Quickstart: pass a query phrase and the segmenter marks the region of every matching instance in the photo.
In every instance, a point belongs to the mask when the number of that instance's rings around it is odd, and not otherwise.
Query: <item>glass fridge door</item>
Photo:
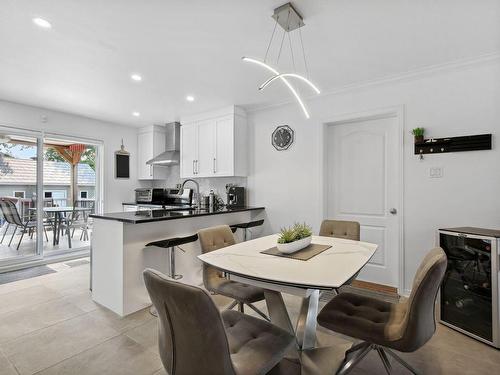
[[[441,291],[441,320],[487,340],[492,342],[492,291],[491,256],[492,242],[488,239],[464,237],[464,236],[440,233],[440,245],[446,253],[448,258],[448,265]]]

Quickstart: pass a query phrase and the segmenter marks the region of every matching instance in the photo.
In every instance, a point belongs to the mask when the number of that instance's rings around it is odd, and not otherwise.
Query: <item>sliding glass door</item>
[[[51,136],[47,135],[44,139],[43,174],[43,202],[44,224],[50,234],[44,243],[43,250],[44,256],[57,255],[89,248],[92,229],[92,219],[88,216],[96,211],[96,204],[98,181],[97,172],[99,165],[99,145],[82,139],[72,138],[65,136]]]
[[[0,129],[0,242],[0,264],[11,264],[29,259],[38,259],[41,255],[40,248],[37,244],[40,231],[36,207],[36,199],[39,186],[38,182],[40,170],[38,164],[41,148],[41,134],[37,133],[27,132],[9,128]]]
[[[88,216],[95,212],[101,200],[100,167],[100,159],[102,142],[68,136],[47,134],[0,126],[0,269],[31,261],[41,260],[74,252],[83,252],[89,250],[92,231],[92,219]]]

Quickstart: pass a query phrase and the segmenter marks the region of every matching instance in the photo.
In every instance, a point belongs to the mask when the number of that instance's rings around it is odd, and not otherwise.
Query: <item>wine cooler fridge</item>
[[[440,322],[472,337],[500,349],[499,290],[498,284],[499,272],[499,255],[500,231],[468,227],[462,228],[439,229],[439,243],[446,253],[448,258],[447,270],[441,287],[439,316]]]

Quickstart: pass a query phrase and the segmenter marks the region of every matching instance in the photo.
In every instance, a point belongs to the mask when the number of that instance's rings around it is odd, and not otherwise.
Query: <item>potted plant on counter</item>
[[[414,136],[414,140],[415,144],[424,142],[424,128],[420,127],[419,127],[412,129],[412,133]]]
[[[277,242],[277,249],[282,253],[292,253],[302,249],[306,247],[311,243],[312,237],[312,228],[304,223],[304,224],[295,223],[291,228],[285,228],[281,229],[280,235]]]

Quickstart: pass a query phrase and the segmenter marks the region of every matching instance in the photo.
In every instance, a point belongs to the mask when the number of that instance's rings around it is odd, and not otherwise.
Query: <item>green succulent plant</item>
[[[417,127],[412,130],[412,134],[415,136],[423,136],[424,134],[425,129],[421,127]]]
[[[312,228],[306,224],[295,223],[292,227],[284,228],[281,229],[279,238],[278,239],[278,243],[282,244],[289,243],[308,237],[312,235]]]

